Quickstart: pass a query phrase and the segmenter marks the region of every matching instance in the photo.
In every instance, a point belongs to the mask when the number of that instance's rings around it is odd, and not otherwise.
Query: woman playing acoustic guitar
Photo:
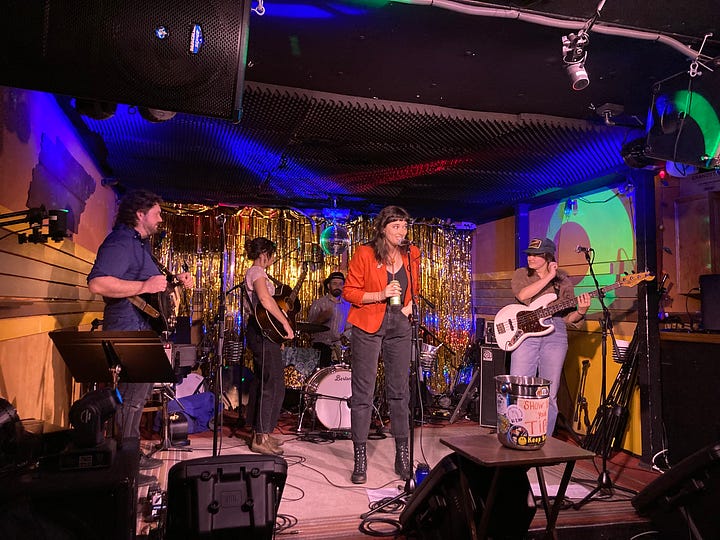
[[[285,393],[283,373],[284,367],[280,344],[273,341],[264,335],[256,318],[252,316],[246,328],[247,345],[253,353],[254,371],[255,377],[259,381],[253,426],[254,430],[250,446],[253,452],[270,455],[280,455],[284,452],[280,447],[283,442],[270,435],[277,425]],[[275,260],[276,245],[265,237],[260,237],[247,241],[245,247],[248,259],[254,262],[245,275],[245,287],[252,304],[253,312],[258,304],[262,305],[267,312],[277,319],[284,329],[286,339],[291,340],[294,336],[293,328],[273,297],[275,293],[275,286],[268,276],[266,270]]]

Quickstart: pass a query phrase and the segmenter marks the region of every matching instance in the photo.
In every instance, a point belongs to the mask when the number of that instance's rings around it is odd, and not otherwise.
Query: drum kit
[[[310,410],[314,411],[314,419],[328,430],[350,430],[350,411],[348,402],[351,392],[350,346],[345,342],[331,347],[332,366],[319,368],[320,350],[310,347],[284,347],[283,358],[286,366],[284,371],[286,388],[300,391],[303,403],[298,426],[299,432],[305,415]],[[311,334],[329,330],[326,325],[297,321],[295,330],[300,334]]]
[[[297,431],[301,433],[305,415],[309,412],[313,414],[313,419],[329,431],[349,431],[351,427],[349,400],[352,392],[351,387],[352,376],[351,365],[352,352],[348,340],[344,339],[342,343],[334,345],[331,349],[332,366],[318,367],[320,351],[311,347],[285,347],[282,352],[285,363],[285,388],[299,391],[301,396],[300,413]],[[425,379],[438,370],[438,350],[443,344],[436,346],[422,342],[419,354],[419,367]],[[310,334],[327,330],[327,326],[306,322],[296,322],[296,332]],[[380,364],[377,385],[382,388],[382,363]],[[381,417],[379,410],[374,406],[376,416]]]

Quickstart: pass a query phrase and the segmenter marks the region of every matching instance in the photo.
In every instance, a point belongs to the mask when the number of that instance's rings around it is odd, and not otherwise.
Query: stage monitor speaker
[[[720,331],[720,274],[708,274],[699,276],[701,300],[701,305],[702,321],[704,330],[715,331]]]
[[[415,490],[399,518],[404,533],[420,540],[437,540],[474,538],[478,537],[477,529],[481,520],[494,470],[475,463],[454,453],[444,457]],[[504,468],[501,473],[487,531],[486,538],[525,538],[535,513],[536,507],[526,471],[521,468]]]
[[[665,538],[679,538],[688,537],[698,539],[716,538],[720,527],[720,515],[717,511],[717,502],[720,498],[720,442],[704,448],[689,456],[644,488],[631,502],[641,515],[650,517]]]
[[[119,448],[110,467],[103,469],[81,469],[70,471],[35,469],[5,475],[0,482],[0,538],[10,540],[46,540],[50,539],[99,540],[135,540],[137,495],[136,482],[140,454],[137,440],[126,439],[122,448]]]
[[[238,120],[240,116],[248,38],[251,1],[247,0],[153,0],[97,0],[84,2],[65,0],[6,0],[0,9],[5,47],[0,48],[0,84],[113,103],[122,103],[156,109]]]
[[[167,536],[169,540],[178,540],[208,538],[238,538],[258,540],[272,539],[278,509],[287,474],[287,461],[277,456],[249,455],[231,455],[188,460],[175,464],[170,470],[168,476]]]

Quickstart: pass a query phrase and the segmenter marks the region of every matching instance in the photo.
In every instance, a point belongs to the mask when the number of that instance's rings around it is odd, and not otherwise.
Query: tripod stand
[[[593,267],[593,263],[589,250],[584,252],[597,292],[597,297],[602,307],[601,330],[601,403],[597,414],[602,415],[602,431],[601,435],[603,439],[602,466],[595,488],[579,502],[574,504],[573,508],[577,510],[592,500],[596,494],[606,491],[612,494],[613,489],[632,494],[637,494],[632,490],[619,486],[614,486],[607,468],[607,462],[609,450],[608,439],[610,435],[608,428],[608,414],[612,413],[608,406],[607,397],[607,377],[606,373],[607,363],[607,338],[609,333],[612,337],[614,343],[616,341],[612,332],[612,323],[609,311],[604,302],[604,295],[597,280]]]
[[[151,456],[160,451],[175,450],[189,452],[193,450],[187,447],[190,441],[186,438],[183,444],[173,444],[171,436],[170,421],[170,414],[168,408],[169,400],[175,400],[186,415],[187,411],[180,401],[176,399],[174,392],[168,384],[163,384],[160,390],[160,394],[162,403],[161,407],[162,421],[163,426],[162,431],[162,439],[160,443],[156,445],[150,455]]]

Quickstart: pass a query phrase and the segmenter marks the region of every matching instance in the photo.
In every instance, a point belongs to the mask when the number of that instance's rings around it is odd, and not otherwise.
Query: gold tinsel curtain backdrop
[[[245,241],[263,235],[277,244],[277,261],[268,271],[273,277],[292,287],[299,286],[298,295],[302,308],[296,319],[305,320],[311,302],[323,294],[322,281],[333,271],[347,272],[347,266],[356,246],[366,242],[372,234],[372,217],[363,216],[340,222],[320,216],[309,216],[295,209],[208,207],[190,205],[164,205],[164,235],[156,240],[156,253],[163,264],[175,274],[186,268],[195,276],[195,290],[186,296],[181,304],[181,315],[190,315],[197,327],[202,320],[204,341],[212,340],[217,331],[217,318],[223,276],[226,294],[225,319],[222,326],[228,341],[242,341],[244,322],[248,314],[243,312],[244,303],[240,285],[250,263],[244,249]],[[473,330],[473,323],[470,288],[472,232],[438,221],[413,222],[409,236],[422,251],[420,312],[421,337],[430,344],[436,346],[437,365],[433,366],[429,384],[434,391],[444,391],[453,379]],[[336,255],[323,253],[320,247],[321,233],[330,226],[339,226],[347,231],[349,241],[346,249],[339,250]],[[242,361],[231,347],[225,362]],[[305,265],[308,273],[302,283],[298,283]]]

